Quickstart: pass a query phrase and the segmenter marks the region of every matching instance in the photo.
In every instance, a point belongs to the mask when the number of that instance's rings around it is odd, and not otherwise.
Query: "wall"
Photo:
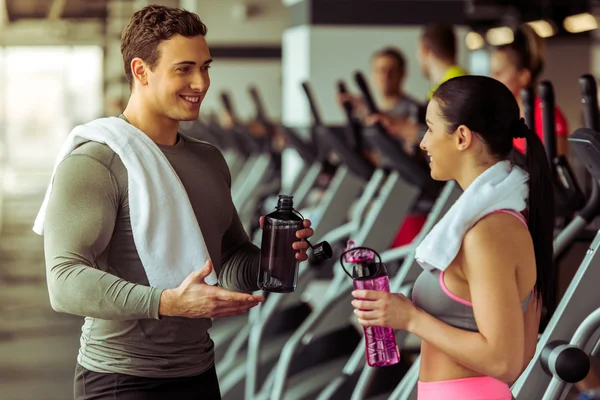
[[[255,46],[280,46],[283,32],[290,22],[287,7],[279,0],[254,0],[250,3],[256,8],[248,10],[249,14],[243,18],[244,12],[241,0],[181,0],[179,5],[197,13],[208,27],[207,41],[210,47],[226,47],[232,45],[239,47],[250,47],[250,54]],[[253,84],[259,89],[269,116],[279,120],[281,116],[281,60],[270,58],[230,58],[226,57],[216,57],[211,69],[211,88],[203,103],[202,112],[220,111],[222,108],[219,95],[224,89],[230,93],[237,112],[240,117],[247,117],[254,114],[254,109],[248,94],[248,87]]]
[[[268,116],[277,120],[281,119],[281,110],[282,106],[281,97],[281,60],[220,60],[216,58],[210,71],[211,87],[202,104],[202,113],[208,113],[222,110],[220,99],[220,91],[226,91],[230,93],[235,110],[239,117],[244,118],[254,115],[255,109],[250,100],[247,87],[254,84],[258,89],[263,101]]]
[[[279,0],[254,0],[250,1],[234,0],[180,0],[180,6],[198,14],[207,25],[208,29],[207,39],[213,44],[267,44],[280,44],[282,32],[289,26],[289,14],[286,6]],[[250,14],[244,17],[243,6],[244,2],[252,5],[248,12]]]
[[[284,122],[294,125],[303,125],[310,124],[310,116],[306,98],[300,86],[303,80],[308,80],[312,88],[323,118],[326,123],[341,123],[345,121],[342,111],[336,101],[336,81],[341,78],[346,81],[350,91],[357,92],[353,76],[356,70],[361,70],[368,79],[370,68],[370,60],[373,53],[386,46],[394,46],[405,52],[408,74],[405,84],[405,91],[418,99],[424,100],[430,84],[422,75],[417,58],[417,47],[422,26],[384,27],[376,27],[339,26],[331,27],[322,26],[312,27],[300,26],[287,30],[284,36],[283,63],[284,73]],[[457,28],[457,40],[459,47],[459,63],[465,67],[469,65],[469,55],[464,45],[465,29]]]
[[[556,103],[566,116],[571,132],[582,125],[581,114],[580,92],[578,78],[584,74],[592,73],[592,61],[591,42],[589,38],[572,36],[564,38],[553,38],[546,41],[546,64],[540,80],[549,80],[553,85],[555,93]],[[480,50],[470,53],[471,72],[476,74],[489,75],[489,51]]]
[[[581,111],[580,92],[578,80],[581,75],[590,73],[592,69],[591,61],[590,40],[586,38],[558,38],[547,42],[547,53],[546,57],[547,63],[542,79],[547,79],[551,81],[554,87],[556,100],[556,104],[562,109],[568,121],[571,132],[582,126]]]

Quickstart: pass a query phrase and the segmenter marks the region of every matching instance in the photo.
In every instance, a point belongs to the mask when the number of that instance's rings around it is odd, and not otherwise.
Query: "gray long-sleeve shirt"
[[[213,342],[207,333],[213,322],[209,319],[191,319],[175,317],[160,317],[158,312],[161,290],[150,287],[134,243],[130,221],[128,199],[127,170],[118,156],[106,145],[89,141],[75,150],[57,168],[46,214],[44,239],[48,285],[51,303],[56,311],[85,316],[78,361],[84,367],[95,372],[118,373],[147,377],[175,377],[201,374],[214,363]],[[232,202],[230,190],[231,179],[227,165],[219,150],[208,144],[180,135],[174,146],[159,146],[176,172],[187,192],[196,218],[182,224],[199,224],[221,286],[234,291],[250,292],[256,291],[260,250],[250,242]]]

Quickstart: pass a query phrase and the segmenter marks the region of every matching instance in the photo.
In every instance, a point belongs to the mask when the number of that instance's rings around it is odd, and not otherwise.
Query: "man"
[[[372,59],[372,64],[371,76],[372,80],[381,100],[380,105],[381,110],[392,115],[409,117],[414,112],[414,108],[420,106],[416,100],[403,92],[403,84],[406,77],[406,61],[403,53],[399,50],[391,47],[387,47],[375,53]]]
[[[425,27],[421,35],[418,52],[418,58],[423,74],[430,82],[432,86],[428,94],[429,101],[433,93],[441,83],[455,77],[468,75],[457,63],[457,40],[452,26],[446,24],[436,23]]]
[[[452,78],[468,74],[457,63],[457,40],[452,26],[445,24],[435,23],[425,27],[421,33],[418,51],[418,58],[423,75],[429,80],[431,86],[427,96],[429,101],[433,93],[440,84]],[[424,125],[424,107],[420,111],[419,121],[389,114],[371,115],[366,120],[369,125],[380,121],[391,135],[401,138],[406,142],[405,148],[416,150],[425,132]]]
[[[403,84],[406,77],[406,62],[404,54],[398,49],[391,47],[386,47],[373,54],[371,61],[371,80],[378,94],[380,110],[391,115],[409,117],[414,111],[414,107],[419,107],[420,105],[415,99],[403,92]],[[365,105],[361,98],[348,94],[340,95],[340,102],[352,101],[354,112],[360,117],[365,117],[368,111],[366,110]]]
[[[149,227],[162,215],[146,215],[139,209],[135,215],[128,169],[113,148],[96,141],[89,141],[75,149],[56,168],[44,220],[45,247],[49,292],[52,305],[56,311],[85,316],[75,377],[75,399],[221,399],[214,363],[213,343],[208,334],[212,318],[240,315],[263,301],[263,297],[246,294],[256,291],[260,250],[253,245],[244,231],[231,199],[229,170],[221,153],[209,144],[188,138],[178,133],[179,121],[197,120],[201,103],[210,85],[209,68],[212,61],[205,38],[206,28],[197,15],[184,10],[151,5],[135,13],[123,33],[121,46],[126,74],[132,91],[126,108],[116,121],[124,126],[138,129],[152,141],[149,145],[162,152],[185,190],[195,218],[176,221],[179,231],[162,232],[165,241],[175,235],[184,239],[195,229],[200,228],[211,259],[172,287],[159,289],[161,281],[154,287],[150,285],[149,268],[141,259],[152,259],[153,249],[140,250],[147,242],[133,231],[134,218],[146,218]],[[294,242],[298,261],[306,260],[307,241]],[[305,228],[297,233],[298,238],[309,238],[313,233],[309,221],[305,221]],[[205,284],[214,267],[219,285]],[[160,172],[167,177],[167,171],[144,171],[149,175]],[[149,201],[159,203],[164,199],[156,198]],[[174,266],[164,264],[164,270]]]
[[[404,119],[418,116],[419,111],[422,106],[413,98],[403,91],[403,85],[406,75],[406,62],[404,54],[398,49],[391,47],[386,47],[373,54],[371,61],[371,80],[378,96],[379,100],[379,108],[382,113],[390,118]],[[361,98],[348,93],[340,95],[339,101],[343,102],[351,102],[353,107],[354,114],[358,119],[362,119],[365,124],[369,124],[369,118],[368,111],[364,102]],[[379,157],[373,152],[367,149],[363,149],[366,157],[375,165],[380,163]],[[367,143],[362,145],[368,147]],[[365,135],[369,134],[368,130]]]

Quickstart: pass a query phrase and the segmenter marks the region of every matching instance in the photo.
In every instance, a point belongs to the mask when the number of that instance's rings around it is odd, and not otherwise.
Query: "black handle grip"
[[[553,85],[548,81],[542,81],[538,87],[538,92],[540,97],[542,109],[543,132],[544,144],[549,162],[552,166],[553,161],[557,154],[556,132],[555,117],[555,99]]]
[[[256,117],[260,122],[267,123],[268,119],[266,115],[264,104],[259,93],[258,89],[254,86],[250,86],[248,90],[251,98],[255,107]]]
[[[524,113],[524,117],[526,124],[529,128],[529,129],[535,133],[534,110],[534,102],[535,94],[533,88],[529,87],[530,88],[524,88],[521,92],[521,96]]]
[[[405,180],[419,187],[424,187],[430,178],[429,172],[414,159],[405,153],[400,142],[390,137],[383,126],[379,123],[377,123],[372,137],[368,138],[378,150],[390,162],[394,169],[400,173]],[[358,86],[361,91],[367,107],[370,113],[378,113],[378,109],[369,90],[366,80],[361,72],[355,72],[355,79]]]
[[[359,88],[362,93],[368,109],[369,113],[378,113],[379,111],[377,106],[372,96],[365,78],[361,72],[355,72],[355,80]]]
[[[220,96],[223,107],[233,116],[234,112],[232,103],[230,95],[227,92],[223,91]]]
[[[559,190],[567,205],[570,210],[576,211],[582,208],[585,204],[585,197],[566,158],[563,156],[557,156],[554,162],[554,167],[556,171],[558,182],[560,183]]]
[[[318,111],[314,97],[313,97],[311,89],[308,82],[307,83],[306,81],[302,83],[302,87],[307,97],[312,115],[313,116],[314,124],[318,126],[322,126],[322,120]]]
[[[353,106],[351,102],[343,102],[342,106],[345,112],[346,117],[348,126],[347,131],[349,136],[349,140],[351,140],[355,151],[360,152],[363,148],[364,141],[362,134],[362,127],[359,121],[356,120],[353,116]],[[346,85],[343,80],[339,80],[337,84],[339,94],[341,95],[349,93]]]
[[[581,93],[581,98],[584,120],[585,127],[598,131],[599,125],[598,121],[599,117],[598,101],[597,96],[597,86],[595,78],[591,75],[587,74],[580,77],[579,81]]]
[[[353,120],[352,115],[352,106],[351,102],[343,102],[342,105],[345,111],[346,116],[349,122]],[[347,94],[348,92],[347,88],[344,82],[342,81],[338,81],[338,92],[341,94]]]

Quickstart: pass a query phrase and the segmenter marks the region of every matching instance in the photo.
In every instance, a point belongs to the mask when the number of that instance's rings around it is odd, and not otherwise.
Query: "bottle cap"
[[[333,251],[330,245],[327,241],[323,241],[325,242],[318,243],[312,247],[312,256],[316,262],[321,262],[330,259],[333,255]]]
[[[290,211],[293,210],[293,196],[285,195],[279,195],[278,198],[278,203],[276,207],[279,210],[286,210]]]
[[[353,271],[353,279],[362,280],[370,279],[378,275],[379,269],[379,264],[371,261],[361,262],[354,265]]]

